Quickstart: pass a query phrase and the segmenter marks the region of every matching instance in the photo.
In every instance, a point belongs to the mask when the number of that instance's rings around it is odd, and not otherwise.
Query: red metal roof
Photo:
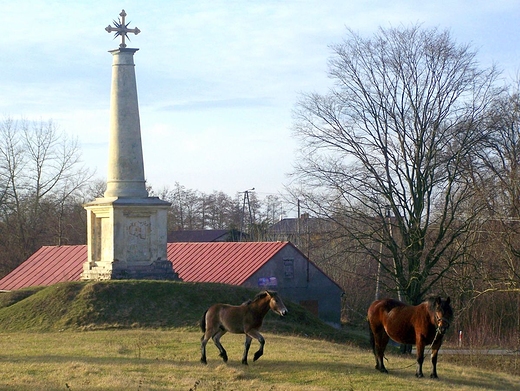
[[[212,242],[210,243],[168,243],[167,248],[168,259],[172,262],[175,271],[184,282],[210,282],[240,285],[285,246],[289,244],[288,242]],[[9,274],[0,280],[0,290],[14,290],[32,286],[46,286],[65,281],[80,281],[83,268],[83,263],[87,261],[87,245],[77,245],[75,246],[44,246]]]
[[[29,258],[15,269],[9,274],[0,280],[0,290],[14,290],[32,286],[48,286],[59,282],[80,280],[83,264],[87,259],[87,247],[84,245],[76,245],[72,246],[43,246]]]
[[[172,262],[175,271],[184,282],[213,282],[237,285],[241,285],[255,272],[266,263],[289,242],[210,242],[208,243],[169,243],[167,250],[168,259]]]

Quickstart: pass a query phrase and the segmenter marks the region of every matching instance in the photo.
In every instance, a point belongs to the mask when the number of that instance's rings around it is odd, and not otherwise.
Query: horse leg
[[[248,335],[246,333],[244,351],[242,359],[242,364],[247,365],[248,365],[247,358],[250,347],[252,340],[252,338]]]
[[[260,347],[258,351],[256,352],[255,352],[253,361],[255,361],[259,359],[263,354],[264,349],[265,341],[264,337],[256,330],[249,330],[246,335],[247,335],[251,338],[255,338],[260,343]]]
[[[226,330],[220,328],[213,336],[212,338],[214,343],[218,349],[220,353],[219,356],[223,359],[224,363],[228,361],[228,358],[226,350],[225,350],[220,342],[220,338],[226,333]]]
[[[416,377],[420,378],[424,377],[422,369],[423,361],[424,363],[424,352],[425,346],[424,341],[419,337],[418,336],[416,345],[417,355],[417,360]]]
[[[432,348],[431,358],[432,366],[432,371],[430,375],[430,378],[438,378],[437,373],[436,367],[437,363],[438,354],[439,348]]]
[[[389,341],[389,337],[385,330],[383,325],[380,321],[371,319],[369,312],[368,322],[370,335],[370,341],[376,363],[375,369],[380,371],[384,373],[388,373],[384,365],[384,352]]]
[[[431,361],[432,363],[432,371],[430,375],[430,378],[438,378],[437,373],[436,367],[437,365],[438,353],[443,341],[441,340],[443,340],[442,335],[440,338],[436,338],[436,339],[432,345]]]
[[[211,331],[207,329],[201,338],[201,360],[200,358],[201,363],[206,364],[207,364],[206,353],[206,347],[207,343],[211,337]]]
[[[201,363],[206,364],[207,364],[206,353],[206,345],[208,341],[208,339],[206,339],[204,335],[203,335],[201,339],[201,360],[200,358]]]
[[[383,328],[376,333],[374,333],[375,341],[374,348],[374,352],[376,360],[376,369],[384,373],[388,373],[388,372],[384,365],[384,353],[387,345],[389,341],[389,336]]]

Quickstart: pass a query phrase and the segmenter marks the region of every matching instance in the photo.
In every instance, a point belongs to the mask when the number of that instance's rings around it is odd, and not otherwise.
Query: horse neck
[[[252,302],[250,305],[250,307],[253,311],[258,313],[262,315],[262,317],[266,315],[270,308],[270,299],[272,299],[268,296],[266,296],[262,298]]]

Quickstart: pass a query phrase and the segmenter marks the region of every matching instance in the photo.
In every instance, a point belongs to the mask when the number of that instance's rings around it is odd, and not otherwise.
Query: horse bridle
[[[440,317],[436,314],[435,313],[436,328],[436,332],[434,337],[430,345],[431,349],[432,348],[437,339],[439,335],[443,336],[448,328],[450,327],[450,322],[444,317]],[[447,324],[448,325],[444,328],[444,332],[442,329],[442,326],[443,324]]]
[[[436,329],[437,333],[444,335],[444,334],[450,326],[450,324],[449,320],[445,317],[440,317],[436,314],[435,313]]]

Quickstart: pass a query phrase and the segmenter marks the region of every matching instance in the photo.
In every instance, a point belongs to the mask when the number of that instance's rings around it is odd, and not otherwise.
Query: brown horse
[[[254,355],[254,362],[262,356],[265,343],[265,339],[259,332],[263,322],[263,319],[270,309],[276,313],[282,316],[286,315],[288,311],[280,297],[276,292],[270,291],[263,291],[256,295],[254,299],[246,302],[239,306],[234,306],[226,304],[215,304],[207,310],[201,320],[200,326],[204,334],[201,339],[201,362],[206,364],[206,344],[211,337],[220,352],[220,356],[226,363],[228,359],[227,353],[220,342],[220,338],[227,332],[246,335],[245,340],[245,348],[242,359],[242,364],[248,365],[247,358],[248,352],[253,338],[257,339],[260,344],[260,348]]]
[[[371,342],[376,361],[376,367],[379,371],[387,373],[383,360],[385,349],[390,339],[403,344],[416,344],[417,356],[417,362],[416,377],[423,377],[422,366],[424,359],[424,350],[426,345],[431,345],[432,352],[431,356],[432,366],[431,378],[437,378],[436,364],[438,352],[441,346],[444,335],[450,325],[453,315],[449,297],[445,300],[438,298],[431,298],[416,306],[407,305],[399,301],[391,299],[379,300],[372,303],[368,310],[368,320],[371,333]]]

